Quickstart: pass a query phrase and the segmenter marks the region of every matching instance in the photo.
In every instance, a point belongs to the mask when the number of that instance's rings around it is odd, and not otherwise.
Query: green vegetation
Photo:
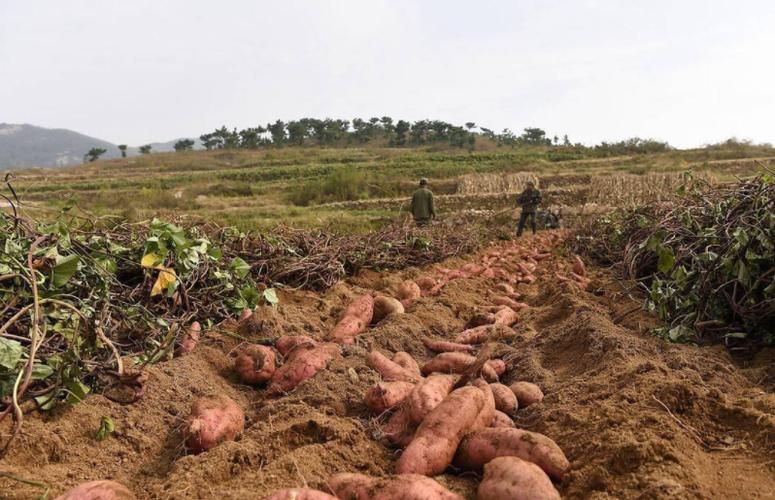
[[[639,281],[648,293],[647,304],[666,324],[655,332],[672,341],[723,341],[729,345],[750,344],[775,345],[775,177],[768,175],[719,187],[690,182],[671,204],[646,206],[616,213],[599,219],[576,234],[574,244],[577,251],[585,253],[607,264],[620,263],[628,276]]]

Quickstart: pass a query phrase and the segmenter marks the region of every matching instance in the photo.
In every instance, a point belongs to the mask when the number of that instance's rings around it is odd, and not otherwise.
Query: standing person
[[[536,210],[541,201],[542,197],[540,191],[535,188],[535,184],[529,180],[524,191],[518,196],[517,201],[521,207],[521,212],[517,230],[517,237],[521,236],[528,218],[530,219],[530,226],[534,235],[536,232]]]
[[[428,224],[430,220],[435,218],[435,212],[433,196],[432,192],[427,188],[428,182],[427,178],[422,178],[419,183],[419,188],[414,193],[411,201],[410,210],[415,221],[418,226],[422,226]]]

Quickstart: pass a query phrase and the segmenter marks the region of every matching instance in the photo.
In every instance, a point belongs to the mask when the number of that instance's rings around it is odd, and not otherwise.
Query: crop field
[[[434,499],[513,498],[774,498],[775,462],[775,156],[770,148],[715,148],[609,157],[558,148],[480,148],[470,152],[426,149],[305,147],[166,153],[95,162],[71,168],[11,172],[4,187],[0,265],[0,498],[87,498],[84,488],[111,498]],[[545,208],[560,214],[564,226],[514,238],[515,198],[529,180],[543,192]],[[406,204],[420,177],[429,177],[439,212],[438,221],[420,229],[407,221]]]

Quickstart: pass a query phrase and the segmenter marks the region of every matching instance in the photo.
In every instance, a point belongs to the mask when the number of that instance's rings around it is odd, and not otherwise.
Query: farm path
[[[490,306],[499,280],[480,276],[451,281],[438,295],[419,298],[405,314],[389,317],[343,348],[343,357],[277,401],[264,399],[264,391],[238,384],[231,368],[238,341],[226,331],[238,331],[254,340],[297,334],[323,339],[347,302],[367,290],[389,294],[405,279],[438,274],[441,267],[457,269],[513,244],[499,243],[467,258],[456,258],[437,266],[394,273],[366,272],[321,294],[301,291],[282,291],[280,307],[260,309],[242,325],[228,324],[210,332],[194,353],[150,367],[144,398],[132,405],[119,405],[98,394],[49,418],[27,417],[23,433],[0,464],[0,469],[52,485],[54,495],[86,480],[111,478],[124,483],[141,498],[260,498],[278,488],[305,485],[326,490],[326,479],[336,472],[391,473],[399,452],[379,442],[382,420],[369,415],[362,396],[380,377],[365,364],[365,354],[373,348],[388,353],[405,350],[421,362],[433,356],[422,344],[423,336],[454,337],[474,315]],[[512,340],[497,345],[495,354],[508,362],[503,383],[525,380],[540,384],[546,396],[543,402],[517,411],[516,426],[545,434],[557,442],[573,466],[558,488],[565,498],[775,498],[775,411],[773,351],[764,352],[744,365],[733,360],[722,347],[706,348],[667,344],[647,333],[656,320],[642,312],[627,313],[635,305],[608,271],[589,267],[590,292],[557,281],[555,272],[565,272],[572,259],[558,245],[561,233],[546,232],[517,243],[530,251],[553,248],[553,255],[539,266],[534,283],[517,286],[529,308],[521,311]],[[194,398],[215,393],[227,394],[244,408],[249,421],[241,438],[198,455],[184,455],[179,428]],[[475,495],[476,476],[450,473],[437,477],[440,483],[472,499]],[[37,489],[0,478],[0,498],[17,499],[35,498]],[[100,443],[92,439],[102,416],[112,417],[117,433]]]

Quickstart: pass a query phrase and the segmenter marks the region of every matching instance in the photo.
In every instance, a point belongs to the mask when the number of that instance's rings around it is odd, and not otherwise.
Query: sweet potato
[[[401,366],[407,370],[419,376],[421,374],[419,366],[414,358],[408,353],[403,351],[399,351],[394,354],[393,358],[393,362]]]
[[[471,365],[476,361],[476,357],[462,352],[445,352],[437,355],[422,366],[421,370],[422,374],[427,376],[432,373],[462,373]],[[497,381],[499,376],[505,369],[505,363],[499,360],[488,360],[481,371],[486,380],[493,382]]]
[[[498,274],[496,269],[491,267],[487,267],[480,275],[485,278],[490,279],[495,278],[497,274]]]
[[[517,301],[505,296],[497,296],[492,299],[493,304],[500,306],[506,306],[517,312],[530,306],[522,302],[517,302]]]
[[[248,346],[241,351],[235,359],[234,368],[240,379],[243,383],[250,384],[260,384],[270,380],[276,369],[276,357],[274,352],[271,348],[261,345],[254,344]]]
[[[296,336],[282,336],[277,339],[275,343],[275,349],[284,357],[288,356],[290,352],[298,346],[304,344],[315,345],[319,342],[308,336],[302,335]]]
[[[518,400],[515,394],[508,386],[498,383],[492,383],[491,387],[495,399],[496,409],[508,415],[513,415],[518,408]]]
[[[195,453],[206,451],[225,441],[233,440],[244,430],[244,413],[241,407],[229,397],[224,395],[216,395],[197,399],[194,403],[183,427],[183,434],[186,446],[189,450]]]
[[[432,351],[439,353],[444,352],[464,352],[469,353],[475,350],[474,346],[471,345],[447,341],[430,339],[425,338],[423,341],[425,347]]]
[[[253,313],[253,311],[249,308],[244,308],[241,313],[238,320],[240,323],[250,317]]]
[[[530,256],[533,259],[537,261],[542,261],[552,256],[551,252],[547,252],[543,253],[536,253]]]
[[[421,290],[417,283],[411,280],[406,280],[400,284],[397,290],[396,296],[402,303],[405,301],[412,301],[416,299],[421,297]]]
[[[388,442],[395,446],[402,447],[406,447],[412,440],[417,426],[410,420],[408,412],[405,406],[401,405],[397,409],[380,430]]]
[[[57,500],[136,500],[135,495],[127,488],[123,485],[117,482],[109,480],[97,480],[80,484],[54,499]]]
[[[500,500],[504,499],[517,500],[560,500],[560,495],[545,472],[536,465],[516,457],[500,457],[493,460],[484,466],[484,475],[477,491],[477,500]]]
[[[408,395],[413,391],[414,384],[402,381],[394,381],[392,382],[381,382],[370,388],[365,395],[365,403],[368,408],[374,412],[380,414],[389,409],[393,408],[405,400]]]
[[[542,390],[536,384],[522,381],[524,382],[516,382],[509,387],[516,397],[520,408],[525,407],[540,402],[544,397]]]
[[[427,414],[440,404],[452,390],[458,378],[457,376],[451,375],[434,374],[423,379],[415,385],[405,401],[405,406],[408,412],[409,419],[416,424],[421,423]]]
[[[278,490],[269,496],[263,498],[263,500],[337,500],[337,497],[321,491],[308,488],[291,488],[289,489]]]
[[[374,305],[374,298],[369,294],[364,294],[353,301],[349,304],[342,315],[342,318],[347,317],[357,317],[364,325],[368,325],[372,321]]]
[[[572,267],[572,271],[577,275],[582,277],[586,277],[586,267],[583,261],[579,255],[574,255],[574,261]]]
[[[515,334],[513,330],[504,325],[496,324],[487,324],[465,330],[456,336],[455,342],[466,344],[482,344],[491,341],[504,340],[509,338],[513,338]],[[490,322],[494,317],[490,315]]]
[[[460,352],[445,352],[437,355],[422,366],[421,373],[426,376],[432,373],[461,373],[477,359],[474,356]]]
[[[440,474],[449,466],[462,439],[475,422],[486,401],[484,391],[472,386],[465,386],[452,392],[435,408],[427,415],[416,431],[414,437],[402,454],[396,466],[397,474],[418,474],[433,476]]]
[[[510,416],[505,413],[501,411],[496,410],[494,417],[491,423],[490,422],[490,427],[506,427],[515,428],[516,425]]]
[[[464,344],[481,344],[487,341],[492,330],[489,325],[483,325],[465,330],[456,336],[455,342]]]
[[[570,464],[562,451],[553,440],[541,434],[514,428],[491,427],[470,433],[462,440],[455,456],[455,465],[462,468],[477,471],[493,459],[502,456],[515,456],[534,463],[540,467],[553,479],[560,480],[569,468]]]
[[[507,306],[502,306],[493,316],[493,324],[498,325],[510,326],[517,322],[518,316],[517,312]]]
[[[329,337],[331,341],[342,344],[350,344],[354,343],[354,337],[365,331],[367,324],[363,322],[361,318],[356,316],[344,316],[335,326],[330,333]]]
[[[394,314],[402,314],[406,311],[400,301],[394,298],[385,296],[377,296],[374,300],[372,323],[378,323],[387,317]]]
[[[186,354],[192,352],[198,344],[200,339],[201,329],[200,323],[195,321],[188,328],[180,342],[178,349],[178,354]]]
[[[463,500],[463,497],[451,492],[432,479],[421,475],[413,474],[405,474],[387,477],[374,478],[362,474],[344,473],[333,476],[329,481],[329,485],[338,498],[350,500],[391,500],[395,499],[408,500]]]
[[[331,343],[321,343],[316,345],[308,344],[301,344],[291,351],[286,362],[277,369],[272,377],[267,392],[271,397],[293,390],[298,384],[312,377],[320,370],[326,367],[329,361],[340,356],[339,346]]]
[[[485,397],[485,403],[475,421],[471,427],[470,431],[478,430],[483,428],[490,427],[495,417],[496,407],[493,392],[489,384],[481,379],[476,379],[471,384],[481,390]]]
[[[510,285],[510,284],[502,282],[495,285],[495,288],[500,291],[510,296],[516,293],[514,288]]]
[[[371,351],[366,358],[367,365],[379,373],[385,381],[403,381],[415,383],[421,378],[419,375],[392,361],[377,351]]]

